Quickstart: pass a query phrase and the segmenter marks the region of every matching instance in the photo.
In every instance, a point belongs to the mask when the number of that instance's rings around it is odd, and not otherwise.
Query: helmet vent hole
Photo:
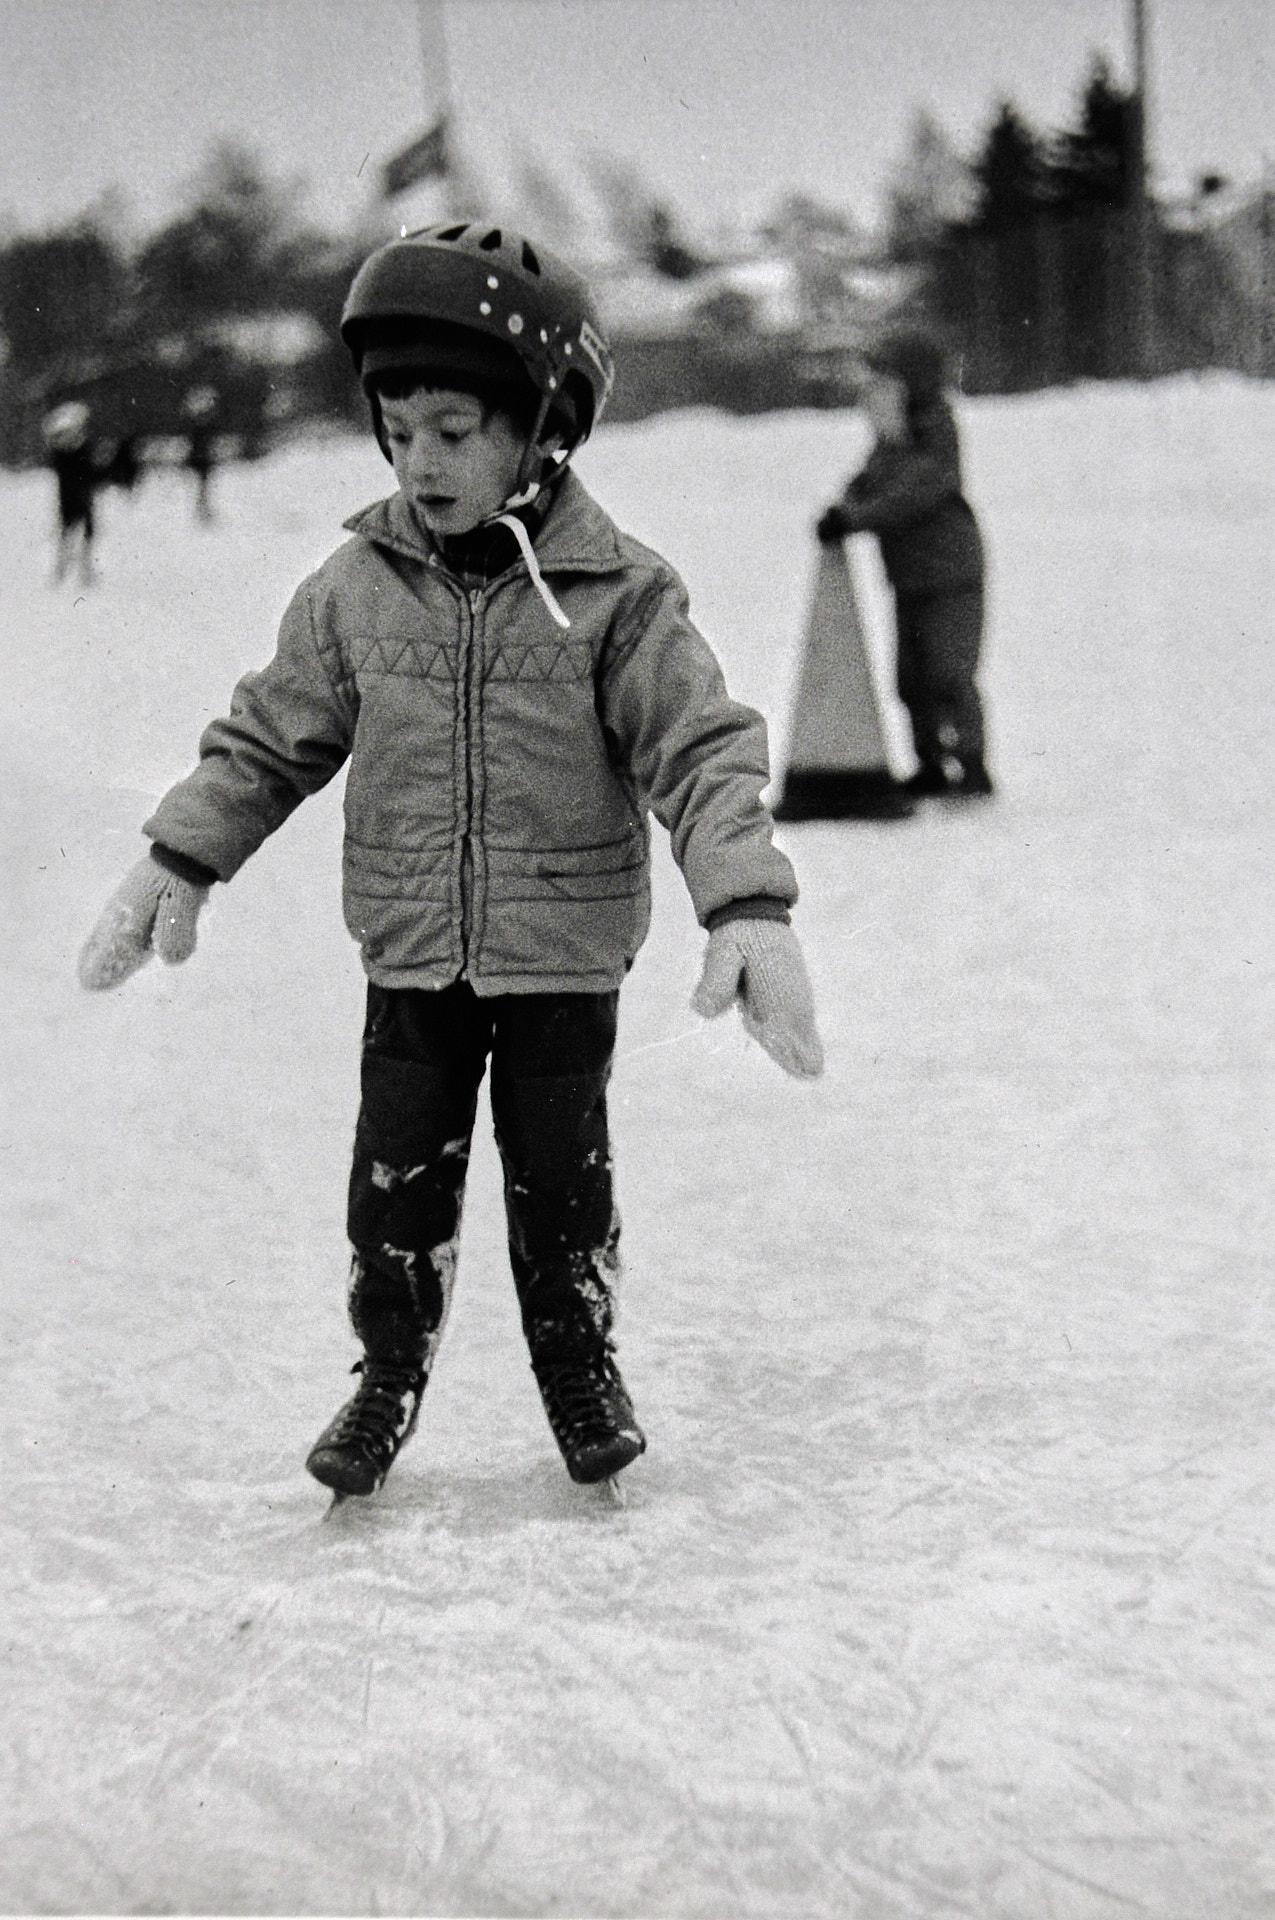
[[[483,250],[492,251],[498,250],[502,244],[502,232],[498,229],[492,229],[478,243]]]
[[[449,242],[459,240],[465,233],[467,229],[467,222],[443,229],[438,235],[438,239]]]
[[[524,239],[521,250],[521,258],[523,267],[532,274],[539,276],[541,272],[540,262],[531,244]]]

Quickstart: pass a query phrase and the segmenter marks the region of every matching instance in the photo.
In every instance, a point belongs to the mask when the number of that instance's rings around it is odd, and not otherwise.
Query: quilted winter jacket
[[[521,559],[486,586],[468,592],[444,567],[399,493],[348,520],[353,536],[301,585],[284,617],[274,660],[239,681],[227,716],[205,729],[198,767],[164,797],[143,831],[229,879],[270,833],[350,759],[345,794],[344,911],[370,979],[382,986],[440,988],[463,974],[479,993],[607,990],[619,984],[644,938],[650,914],[647,809],[667,828],[701,924],[719,907],[758,895],[792,904],[798,891],[790,863],[772,844],[770,817],[759,799],[769,773],[764,719],[729,698],[715,656],[688,618],[685,587],[661,557],[620,531],[569,471],[535,541],[536,558],[571,626],[559,629]]]

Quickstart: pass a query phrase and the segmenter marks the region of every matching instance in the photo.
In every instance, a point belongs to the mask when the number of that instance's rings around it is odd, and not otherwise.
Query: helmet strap
[[[526,443],[518,471],[514,492],[505,503],[503,510],[513,509],[530,503],[537,496],[543,483],[546,459],[552,459],[560,470],[574,452],[575,442],[559,450],[552,456],[538,455],[542,435],[554,398],[553,393],[545,393],[541,397],[537,413]]]

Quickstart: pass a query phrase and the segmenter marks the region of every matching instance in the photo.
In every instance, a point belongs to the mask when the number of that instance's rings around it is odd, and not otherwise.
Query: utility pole
[[[1127,312],[1127,321],[1133,373],[1148,378],[1158,369],[1153,207],[1149,189],[1149,30],[1146,0],[1130,0],[1134,79],[1131,113],[1130,163],[1132,178],[1130,184],[1131,239]]]
[[[443,0],[417,0],[417,22],[423,86],[423,99],[427,124],[448,119],[451,109],[451,81]]]

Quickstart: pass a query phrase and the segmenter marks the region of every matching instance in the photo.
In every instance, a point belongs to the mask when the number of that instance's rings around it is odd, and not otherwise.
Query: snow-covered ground
[[[613,1109],[628,1252],[620,1353],[651,1442],[619,1511],[566,1481],[521,1351],[490,1139],[476,1152],[455,1312],[417,1436],[379,1497],[321,1523],[326,1498],[301,1470],[306,1447],[348,1389],[343,1190],[355,1106],[362,981],[338,908],[339,792],[314,799],[212,903],[195,960],[92,999],[74,984],[74,951],[117,876],[140,852],[137,828],[245,667],[265,659],[291,588],[389,477],[371,443],[316,444],[220,477],[219,523],[202,530],[177,475],[106,503],[98,589],[49,589],[48,480],[0,478],[5,810],[4,1065],[4,1741],[0,1900],[4,1911],[762,1917],[1239,1920],[1275,1912],[1275,1562],[1272,1557],[1271,910],[1273,390],[1219,378],[966,405],[967,470],[995,562],[986,685],[999,799],[898,824],[788,827],[829,1058],[822,1083],[791,1084],[730,1024],[703,1026],[686,1010],[702,940],[664,850],[653,933],[625,992]],[[764,707],[781,742],[814,559],[807,526],[856,452],[848,417],[686,415],[602,433],[580,469],[615,515],[678,562],[736,693]]]

